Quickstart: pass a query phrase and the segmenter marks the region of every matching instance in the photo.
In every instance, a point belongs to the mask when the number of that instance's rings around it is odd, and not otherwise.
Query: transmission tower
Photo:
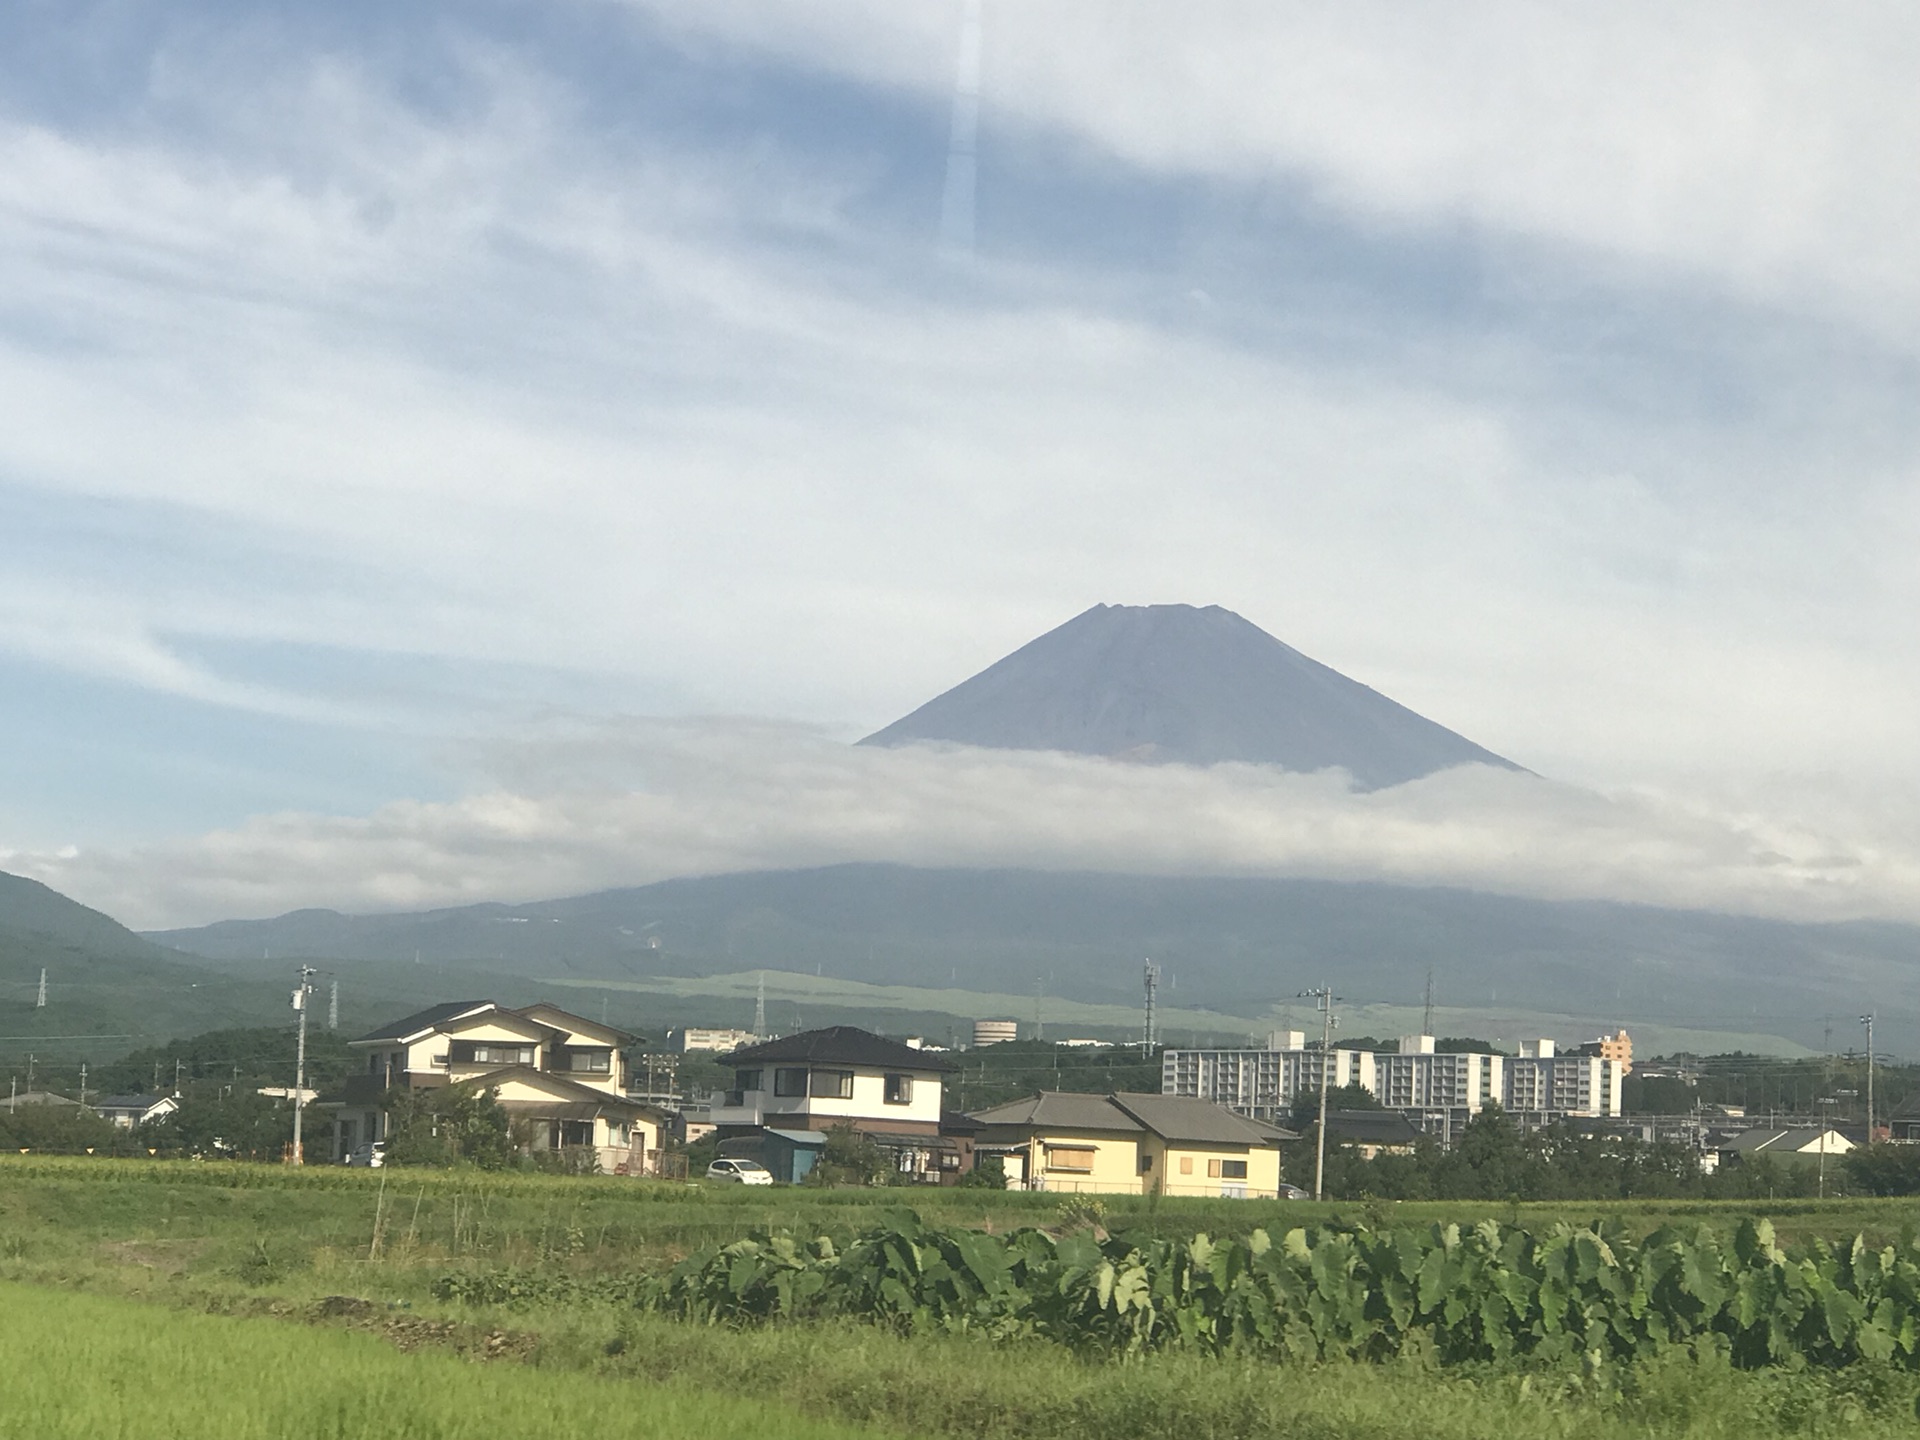
[[[1158,1041],[1157,991],[1161,969],[1149,959],[1144,965],[1144,1007],[1143,1052],[1150,1052]]]
[[[753,1033],[758,1038],[764,1039],[767,1035],[765,982],[765,971],[760,971],[758,978],[756,1005],[753,1027]]]
[[[43,967],[40,971],[35,1008],[44,1009],[47,1005],[47,970]]]
[[[327,1028],[330,1032],[337,1031],[339,1023],[339,983],[337,979],[331,981]]]
[[[1422,1034],[1430,1036],[1434,1034],[1433,1021],[1434,999],[1434,981],[1432,968],[1428,968],[1426,979],[1425,998]]]

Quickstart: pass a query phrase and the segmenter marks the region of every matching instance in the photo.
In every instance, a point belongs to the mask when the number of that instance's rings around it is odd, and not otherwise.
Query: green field
[[[484,1415],[496,1430],[619,1435],[812,1434],[805,1423],[874,1425],[881,1433],[995,1437],[1299,1436],[1378,1437],[1912,1435],[1916,1377],[1888,1366],[1855,1365],[1838,1372],[1736,1371],[1714,1356],[1667,1355],[1646,1364],[1498,1370],[1417,1362],[1280,1364],[1167,1351],[1126,1360],[1040,1341],[913,1333],[842,1321],[744,1328],[687,1323],[591,1295],[595,1277],[657,1270],[696,1248],[774,1226],[810,1233],[861,1229],[906,1198],[932,1223],[1006,1231],[1061,1222],[1055,1197],[963,1191],[758,1191],[558,1177],[325,1169],[10,1155],[0,1160],[0,1336],[18,1357],[1,1409],[0,1436],[470,1434]],[[1104,1221],[1120,1237],[1228,1234],[1363,1215],[1360,1207],[1113,1198]],[[1389,1223],[1492,1218],[1537,1229],[1606,1215],[1644,1233],[1671,1221],[1732,1233],[1748,1206],[1434,1205],[1384,1207]],[[1912,1230],[1913,1202],[1861,1201],[1769,1205],[1784,1241],[1866,1234],[1876,1245]],[[450,1273],[572,1276],[576,1297],[473,1306],[434,1298]]]

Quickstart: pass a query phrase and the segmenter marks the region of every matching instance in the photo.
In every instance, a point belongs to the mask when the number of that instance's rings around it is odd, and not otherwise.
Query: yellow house
[[[661,1114],[627,1098],[624,1049],[636,1037],[543,1003],[514,1010],[486,1000],[442,1004],[403,1018],[348,1043],[364,1057],[364,1072],[349,1078],[338,1094],[323,1098],[315,1108],[333,1112],[333,1158],[343,1161],[386,1139],[388,1095],[396,1088],[417,1090],[469,1084],[492,1091],[533,1151],[590,1151],[606,1173],[648,1174],[657,1170],[661,1148]]]
[[[1247,1198],[1278,1198],[1281,1179],[1279,1143],[1299,1137],[1275,1126],[1238,1116],[1224,1107],[1202,1099],[1152,1094],[1043,1092],[1037,1096],[972,1114],[981,1129],[975,1139],[976,1162],[989,1155],[1001,1157],[1009,1187],[1054,1192],[1161,1194]]]

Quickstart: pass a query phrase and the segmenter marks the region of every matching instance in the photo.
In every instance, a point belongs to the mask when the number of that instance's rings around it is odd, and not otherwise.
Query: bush
[[[958,1187],[1004,1190],[1007,1186],[1003,1159],[997,1155],[977,1158],[973,1168],[963,1173],[957,1182]]]

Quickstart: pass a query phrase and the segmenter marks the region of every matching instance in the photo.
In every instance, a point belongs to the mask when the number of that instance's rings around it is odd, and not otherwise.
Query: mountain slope
[[[1316,983],[1331,982],[1348,1000],[1418,1005],[1431,968],[1444,1006],[1539,1010],[1590,1017],[1594,1026],[1644,1021],[1714,1030],[1775,1033],[1818,1045],[1827,1015],[1847,1018],[1878,1005],[1887,1045],[1920,1048],[1920,1003],[1910,999],[1920,931],[1899,925],[1796,925],[1717,914],[1591,902],[1544,901],[1369,883],[917,869],[882,865],[846,865],[814,870],[721,875],[520,906],[479,906],[406,915],[318,918],[313,913],[157,935],[168,945],[236,961],[262,953],[292,954],[294,937],[332,942],[331,953],[368,962],[431,963],[575,981],[728,974],[763,967],[885,984],[1033,994],[1037,976],[1049,996],[1136,1005],[1143,956],[1163,963],[1177,987],[1169,1004],[1255,1015]]]
[[[1289,647],[1245,619],[1219,607],[1098,605],[1028,644],[859,743],[888,747],[935,740],[993,748],[1067,751],[1164,763],[1211,764],[1232,761],[1268,764],[1299,772],[1342,767],[1364,788],[1383,788],[1467,762],[1520,767]]]

